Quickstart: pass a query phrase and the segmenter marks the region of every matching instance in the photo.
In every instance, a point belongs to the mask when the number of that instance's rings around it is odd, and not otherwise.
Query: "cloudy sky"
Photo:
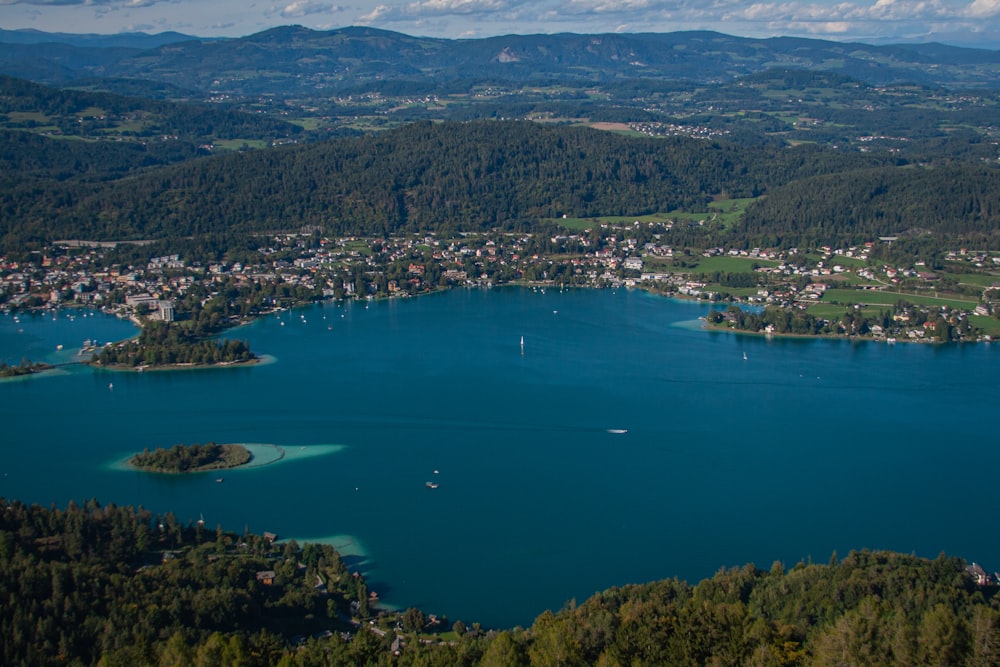
[[[334,0],[284,0],[285,4],[232,0],[0,0],[0,27],[6,29],[29,28],[52,32],[99,33],[176,31],[197,36],[244,36],[278,25],[298,24],[321,31],[351,25],[365,25],[417,35],[454,38],[537,33],[671,32],[681,30],[708,29],[751,38],[785,35],[871,43],[933,41],[1000,49],[1000,0],[795,0],[778,2],[769,0]]]

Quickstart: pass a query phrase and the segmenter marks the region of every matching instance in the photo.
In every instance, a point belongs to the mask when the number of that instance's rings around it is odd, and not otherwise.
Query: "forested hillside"
[[[180,103],[97,91],[65,90],[47,87],[20,79],[0,76],[0,120],[5,128],[31,130],[64,137],[100,137],[117,141],[140,140],[146,143],[167,139],[194,145],[229,139],[248,139],[263,140],[293,137],[301,133],[301,127],[270,116],[242,113],[224,107],[193,103]],[[153,85],[136,82],[131,86],[139,92],[148,93]]]
[[[37,183],[0,194],[0,233],[5,237],[116,239],[176,237],[225,231],[245,233],[295,229],[315,224],[334,235],[527,226],[539,218],[568,216],[633,215],[684,208],[702,211],[713,196],[756,197],[779,185],[815,174],[830,174],[861,166],[890,165],[890,159],[824,151],[816,148],[755,148],[684,138],[636,138],[582,128],[547,127],[528,122],[480,122],[445,124],[418,123],[381,134],[201,160],[165,168],[118,183],[99,185]]]
[[[670,580],[610,589],[555,613],[543,612],[528,629],[483,629],[474,623],[436,624],[418,609],[382,615],[369,608],[365,581],[350,572],[331,547],[291,542],[273,545],[263,537],[206,529],[199,523],[182,524],[172,515],[96,503],[51,510],[0,499],[0,662],[7,665],[162,665],[201,664],[219,666],[309,665],[537,666],[616,665],[994,665],[1000,663],[1000,614],[994,585],[978,586],[961,560],[943,556],[930,560],[888,552],[856,552],[827,564],[800,563],[787,570],[777,562],[767,571],[751,565],[725,570],[695,585]]]
[[[948,164],[933,167],[914,165],[904,168],[883,168],[853,171],[832,175],[819,175],[791,182],[771,190],[768,196],[749,209],[734,232],[765,246],[794,244],[812,247],[825,244],[847,246],[882,237],[904,237],[942,244],[943,239],[960,239],[974,247],[996,247],[1000,241],[1000,175],[996,167],[979,164]]]
[[[416,123],[379,134],[190,161],[107,183],[81,183],[90,169],[108,169],[119,160],[122,173],[142,162],[143,152],[99,144],[78,146],[16,134],[0,135],[10,185],[0,196],[0,232],[7,247],[29,247],[57,238],[84,238],[92,240],[170,238],[215,234],[241,235],[316,226],[330,235],[383,235],[400,232],[531,228],[539,219],[607,215],[635,216],[680,209],[702,211],[713,198],[764,198],[749,208],[744,222],[727,230],[710,228],[711,241],[787,247],[807,243],[861,242],[882,235],[930,233],[939,239],[982,241],[996,235],[1000,186],[997,169],[982,163],[920,166],[892,154],[861,154],[814,147],[748,146],[682,137],[663,138],[631,137],[583,128],[548,126],[525,122],[480,121],[465,123]]]

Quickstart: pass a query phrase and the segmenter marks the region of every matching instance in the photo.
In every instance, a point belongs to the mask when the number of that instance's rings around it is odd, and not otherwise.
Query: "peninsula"
[[[19,365],[9,365],[0,361],[0,379],[5,378],[17,377],[31,374],[51,369],[52,365],[41,363],[31,362],[27,360],[23,360]]]
[[[208,339],[212,329],[198,330],[194,326],[154,320],[143,322],[142,330],[137,338],[105,346],[92,357],[92,365],[113,368],[142,370],[148,368],[172,368],[217,366],[254,363],[259,360],[251,351],[246,341]]]
[[[128,460],[132,467],[146,471],[164,473],[187,473],[236,468],[252,461],[252,453],[245,447],[238,444],[228,444],[220,445],[212,442],[203,445],[199,444],[189,445],[177,444],[170,448],[156,448],[153,452],[147,448],[141,453],[135,455]]]

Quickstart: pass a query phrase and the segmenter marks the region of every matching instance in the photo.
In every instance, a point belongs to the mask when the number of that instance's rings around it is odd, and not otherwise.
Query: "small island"
[[[147,448],[141,453],[134,455],[129,461],[130,465],[141,470],[162,473],[186,473],[235,468],[249,463],[253,457],[250,451],[241,444],[228,444],[220,445],[213,442],[205,444],[184,445],[179,443],[170,448],[156,448],[153,452]]]
[[[141,370],[145,369],[199,367],[238,365],[255,363],[259,360],[250,350],[248,342],[233,340],[216,340],[207,338],[208,333],[199,333],[188,327],[161,321],[145,322],[138,337],[103,347],[91,360],[92,365],[109,368]]]
[[[7,378],[24,376],[36,373],[53,368],[53,366],[43,363],[31,362],[27,360],[22,360],[21,364],[12,366],[0,361],[0,378]]]

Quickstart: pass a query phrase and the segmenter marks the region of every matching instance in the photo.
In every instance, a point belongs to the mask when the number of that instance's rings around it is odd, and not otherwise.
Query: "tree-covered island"
[[[230,340],[215,340],[200,337],[192,328],[161,321],[146,321],[137,338],[106,346],[92,357],[92,363],[97,366],[136,368],[188,366],[202,366],[251,363],[257,360],[246,341]]]
[[[235,468],[250,462],[252,458],[251,452],[244,446],[237,444],[228,444],[220,445],[213,442],[205,444],[184,445],[179,443],[170,448],[157,448],[151,451],[147,448],[141,453],[135,455],[128,461],[131,466],[146,471],[166,473],[186,473]]]

